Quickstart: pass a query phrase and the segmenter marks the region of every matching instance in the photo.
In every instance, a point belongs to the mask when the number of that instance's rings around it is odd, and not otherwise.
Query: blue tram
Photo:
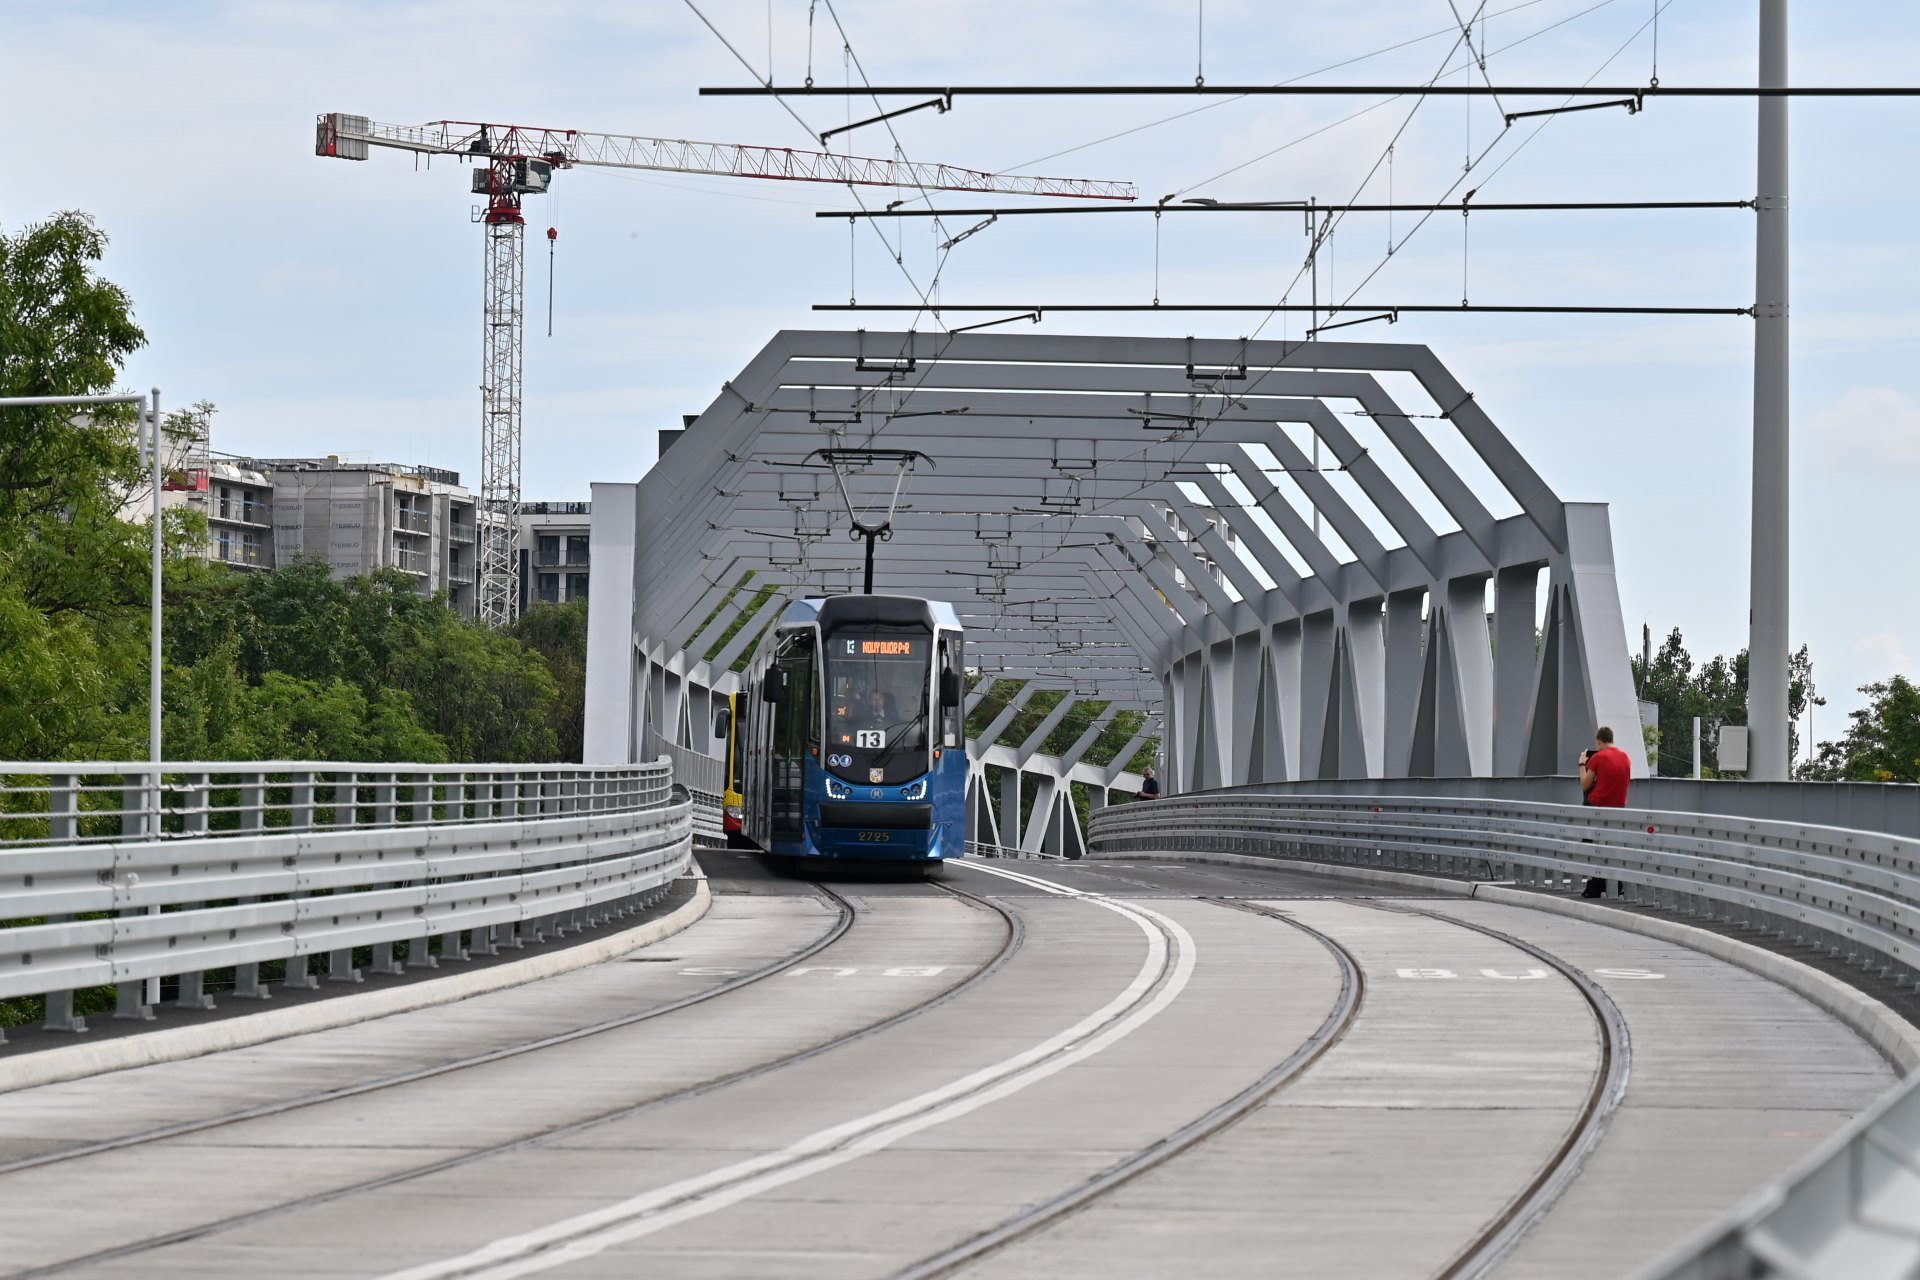
[[[893,595],[843,595],[794,601],[759,643],[734,702],[737,717],[722,710],[716,732],[729,740],[740,778],[740,826],[747,843],[777,856],[925,862],[964,855],[967,768],[963,698],[963,636],[957,613],[946,603]]]

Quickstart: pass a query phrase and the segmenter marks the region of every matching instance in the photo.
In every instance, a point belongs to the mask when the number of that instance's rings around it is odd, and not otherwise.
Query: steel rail
[[[999,971],[1023,947],[1026,927],[1018,915],[997,902],[934,880],[936,887],[997,913],[1005,926],[1005,936],[997,953],[958,982],[911,1007],[811,1047],[638,1102],[490,1146],[471,1149],[439,1161],[320,1192],[294,1200],[14,1274],[12,1280],[56,1275],[185,1243],[357,1195],[373,1192],[517,1151],[532,1148],[700,1096],[802,1063],[905,1023],[972,990]],[[814,887],[841,905],[843,911],[835,929],[802,951],[774,965],[741,976],[698,996],[645,1012],[645,1018],[708,999],[772,975],[830,946],[848,931],[854,915],[850,903],[832,890],[815,882]],[[61,1159],[92,1152],[79,1150],[55,1154]],[[33,1162],[0,1167],[0,1174]]]
[[[850,929],[855,913],[846,900],[821,884],[812,886],[837,904],[840,912],[829,930],[794,953],[700,992],[603,1021],[454,1060],[375,1079],[318,1091],[214,1116],[200,1118],[0,1163],[0,1176],[272,1116],[374,1092],[516,1057],[646,1021],[698,1004],[758,982],[800,963],[840,939]]]
[[[1611,997],[1582,970],[1542,947],[1492,928],[1439,912],[1366,901],[1358,905],[1398,914],[1420,916],[1468,929],[1513,947],[1556,969],[1576,988],[1594,1016],[1599,1037],[1601,1061],[1578,1117],[1548,1161],[1492,1221],[1456,1252],[1435,1275],[1435,1280],[1477,1280],[1490,1272],[1544,1216],[1572,1182],[1603,1136],[1607,1123],[1623,1099],[1631,1069],[1631,1040],[1624,1017]]]
[[[1166,944],[1158,974],[1126,1005],[1113,1011],[1070,1043],[1061,1044],[1043,1056],[1026,1063],[1013,1072],[976,1080],[970,1087],[954,1095],[926,1100],[915,1112],[891,1116],[887,1126],[904,1123],[992,1090],[1010,1079],[1016,1079],[1045,1064],[1074,1053],[1099,1036],[1133,1016],[1172,981],[1180,963],[1181,947],[1166,920],[1152,913],[1142,913],[1138,918],[1152,925]],[[724,1194],[733,1188],[819,1157],[819,1152],[790,1155],[780,1164],[762,1163],[724,1183],[710,1186],[676,1200],[613,1219],[604,1217],[577,1229],[565,1239],[547,1241],[539,1247],[544,1251],[568,1246],[618,1225],[633,1223],[657,1213],[666,1213],[691,1199]],[[844,1133],[834,1145],[839,1147],[857,1140],[873,1130]],[[517,1258],[505,1257],[495,1260],[500,1265],[511,1265]],[[53,1272],[29,1272],[21,1278],[29,1277]]]
[[[1364,999],[1366,980],[1352,954],[1329,936],[1281,912],[1241,900],[1209,897],[1201,900],[1283,922],[1315,938],[1332,955],[1341,974],[1341,990],[1325,1020],[1300,1047],[1247,1088],[1181,1128],[1051,1200],[1035,1206],[970,1239],[892,1274],[891,1280],[928,1280],[949,1275],[1020,1239],[1051,1226],[1126,1183],[1228,1129],[1298,1077],[1339,1041],[1357,1016]]]

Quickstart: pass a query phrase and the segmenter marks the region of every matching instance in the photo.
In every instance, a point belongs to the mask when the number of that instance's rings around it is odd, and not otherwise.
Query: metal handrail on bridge
[[[169,764],[162,767],[159,810],[152,808],[153,775],[145,764],[0,765],[0,922],[0,998],[44,996],[49,1029],[84,1031],[72,1008],[76,989],[118,984],[116,1016],[150,1018],[156,980],[178,979],[178,1005],[207,1008],[206,974],[232,968],[234,995],[262,997],[261,964],[285,960],[290,987],[318,987],[308,957],[326,954],[328,979],[357,982],[354,949],[370,947],[373,972],[399,973],[394,944],[407,943],[411,965],[431,964],[429,939],[440,938],[442,958],[484,954],[611,917],[658,898],[690,865],[693,804],[665,758],[646,764],[611,766],[449,766],[294,762]]]
[[[163,764],[156,801],[153,766],[146,762],[0,763],[0,847],[115,842],[146,836],[209,838],[258,832],[381,827],[416,823],[459,824],[617,808],[653,802],[661,786],[656,765],[599,766],[515,764],[457,765],[390,763],[249,761]]]
[[[645,727],[643,746],[645,755],[668,758],[672,762],[675,780],[688,789],[694,800],[693,820],[696,839],[708,844],[725,844],[726,838],[722,818],[724,795],[726,789],[725,760],[669,741],[650,724]]]
[[[1831,956],[1909,987],[1920,982],[1920,839],[1787,819],[1471,798],[1455,781],[1399,783],[1411,794],[1307,794],[1297,783],[1281,793],[1246,787],[1107,808],[1092,815],[1089,855],[1135,852],[1240,855],[1508,882],[1550,890],[1574,890],[1589,876],[1617,881],[1630,901],[1673,910],[1684,917],[1736,924],[1820,948]],[[1732,1216],[1645,1275],[1666,1280],[1906,1277],[1920,1268],[1920,1078],[1916,1073],[1822,1146],[1787,1179],[1764,1189]]]

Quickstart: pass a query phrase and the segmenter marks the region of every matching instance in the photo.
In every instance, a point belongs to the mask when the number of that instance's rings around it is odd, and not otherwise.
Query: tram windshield
[[[827,641],[826,767],[834,775],[859,784],[896,783],[920,776],[929,768],[929,723],[933,638],[924,628],[871,626],[837,631]]]

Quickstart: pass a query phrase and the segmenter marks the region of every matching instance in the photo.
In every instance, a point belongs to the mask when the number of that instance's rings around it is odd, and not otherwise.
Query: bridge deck
[[[0,1164],[74,1150],[74,1158],[0,1174],[0,1221],[15,1274],[373,1276],[892,1275],[1057,1198],[1247,1092],[1315,1035],[1341,1033],[1239,1122],[972,1265],[979,1275],[1429,1275],[1497,1219],[1576,1127],[1601,1071],[1601,1024],[1572,981],[1520,945],[1532,944],[1593,980],[1623,1013],[1632,1044],[1628,1087],[1582,1171],[1507,1258],[1506,1275],[1615,1276],[1667,1246],[1785,1166],[1892,1083],[1892,1072],[1863,1042],[1795,995],[1694,951],[1596,925],[1508,907],[1376,890],[1295,871],[1149,863],[956,865],[937,883],[835,880],[843,904],[738,855],[709,855],[716,904],[706,921],[627,960],[447,1006],[244,1050],[0,1096]],[[716,990],[664,1015],[444,1072],[435,1067]],[[1285,920],[1202,898],[1248,901],[1320,932],[1345,951],[1366,982],[1363,1000],[1337,1027],[1343,968],[1330,948]],[[204,1128],[102,1151],[83,1146],[185,1123]],[[846,925],[836,941],[759,981],[748,980]],[[432,1073],[337,1097],[316,1096],[417,1072]]]

